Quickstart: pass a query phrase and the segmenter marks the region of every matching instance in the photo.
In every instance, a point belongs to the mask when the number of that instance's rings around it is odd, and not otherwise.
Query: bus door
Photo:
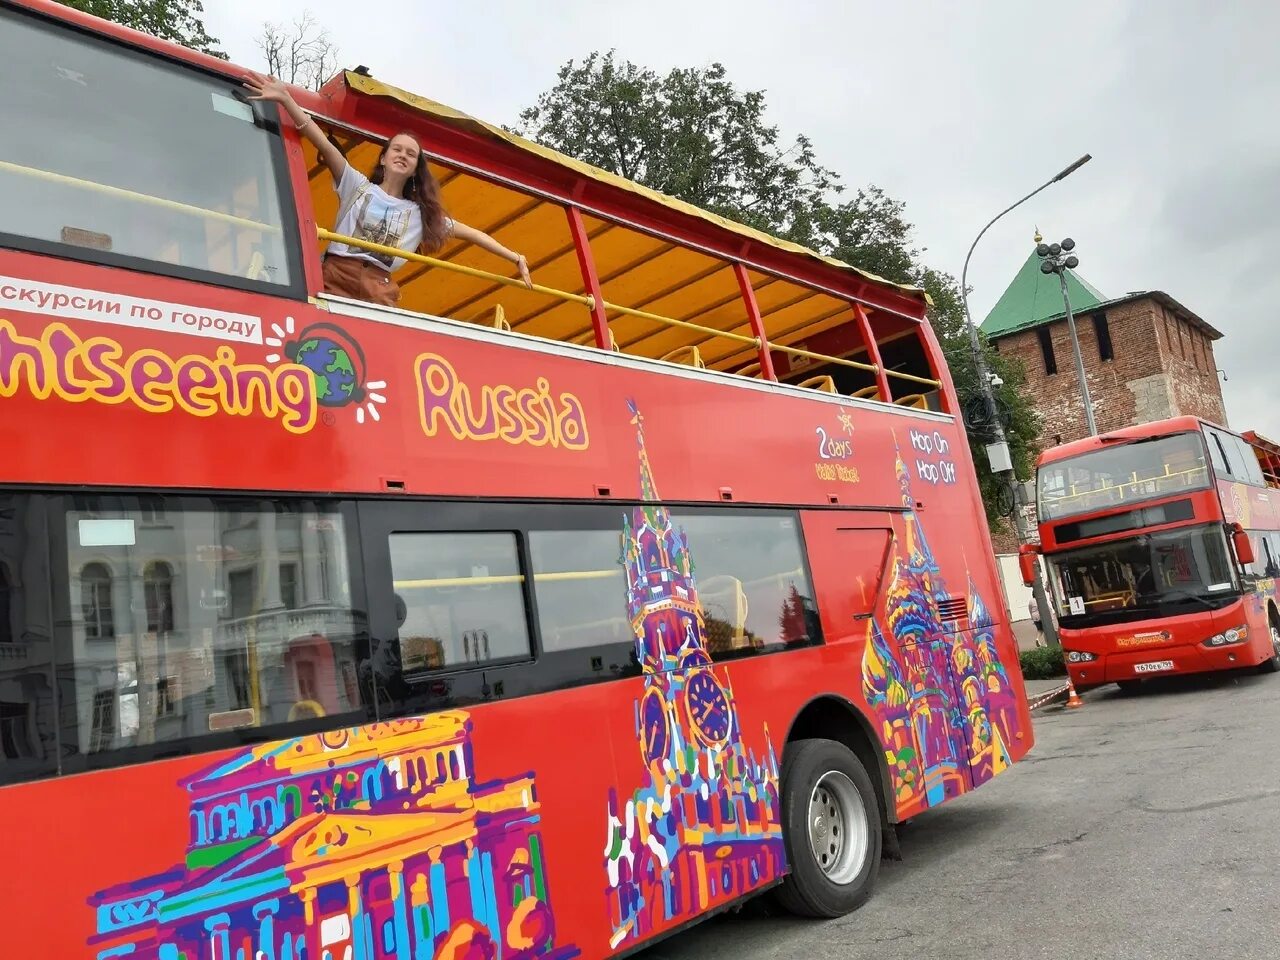
[[[830,642],[850,641],[863,644],[859,692],[878,721],[878,728],[896,767],[895,780],[908,785],[909,803],[931,807],[970,788],[971,755],[960,668],[967,669],[970,635],[954,630],[967,614],[965,598],[949,596],[929,545],[912,510],[899,509],[806,513],[805,533],[822,608],[824,634]]]

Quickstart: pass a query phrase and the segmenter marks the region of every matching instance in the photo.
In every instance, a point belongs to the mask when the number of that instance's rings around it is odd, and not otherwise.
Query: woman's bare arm
[[[457,238],[474,244],[491,253],[515,264],[526,287],[532,288],[532,281],[527,262],[524,256],[516,253],[507,248],[486,233],[462,223],[454,221],[452,235]]]
[[[278,103],[289,116],[302,134],[316,147],[319,157],[329,170],[335,182],[339,181],[347,163],[343,154],[324,134],[317,125],[294,100],[283,82],[273,77],[266,77],[250,71],[243,85],[250,93],[249,99]]]

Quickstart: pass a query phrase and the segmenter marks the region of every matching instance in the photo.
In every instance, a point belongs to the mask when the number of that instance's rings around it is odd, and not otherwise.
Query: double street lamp
[[[1057,274],[1059,278],[1069,332],[1072,344],[1077,375],[1084,407],[1086,427],[1089,436],[1097,436],[1097,430],[1089,391],[1067,285],[1067,271],[1076,268],[1079,262],[1078,257],[1073,254],[1075,243],[1070,237],[1058,243],[1047,244],[1040,242],[1035,249],[1041,260],[1041,272],[1045,274]]]

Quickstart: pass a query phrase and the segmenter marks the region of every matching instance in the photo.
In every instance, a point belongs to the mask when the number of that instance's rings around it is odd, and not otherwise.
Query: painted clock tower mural
[[[624,519],[621,541],[628,613],[643,674],[643,689],[634,707],[641,786],[626,800],[610,791],[606,854],[612,947],[635,941],[766,884],[784,872],[777,761],[767,727],[761,725],[757,752],[746,745],[727,669],[712,665],[687,536],[673,525],[669,512],[660,502],[645,444],[643,417],[634,404],[629,404],[637,436],[642,500]]]

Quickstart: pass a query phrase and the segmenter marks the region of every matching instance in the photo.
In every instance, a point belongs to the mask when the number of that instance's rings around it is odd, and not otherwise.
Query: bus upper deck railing
[[[766,350],[870,373],[877,377],[891,378],[935,390],[941,386],[938,380],[883,368],[877,365],[825,354],[742,334],[605,301],[598,304],[590,293],[580,294],[534,283],[529,289],[540,294],[584,306],[593,312],[598,306],[607,313],[634,317],[672,328],[682,329],[748,346],[762,354]],[[279,234],[281,227],[224,212],[0,160],[0,171],[26,176],[165,209],[181,214],[264,233]],[[322,241],[334,242],[516,288],[525,289],[524,281],[477,268],[340,234],[324,228],[316,228],[317,237]],[[687,357],[693,367],[704,367],[697,346],[685,345],[670,351],[661,358],[673,361],[676,356]],[[831,376],[819,375],[803,381],[800,385],[831,393],[837,393]],[[917,393],[894,399],[897,405],[925,408],[924,394]],[[759,364],[748,363],[736,372],[743,376],[762,377]],[[878,386],[855,391],[854,396],[882,400]],[[618,348],[606,327],[610,347],[617,352]],[[497,324],[502,329],[511,329],[504,319]]]
[[[770,341],[762,345],[761,338],[737,333],[665,316],[602,300],[599,306],[606,312],[643,319],[666,326],[684,329],[750,346],[758,351],[764,346],[782,353],[890,377],[937,390],[941,385],[938,380],[881,368],[875,365],[819,353]],[[339,243],[386,256],[459,273],[515,288],[526,289],[568,302],[578,303],[593,311],[597,306],[595,298],[589,294],[578,294],[538,284],[526,287],[522,280],[415,252],[407,251],[336,233],[324,228],[317,228],[317,235],[322,241]],[[923,395],[916,394],[898,399],[897,404],[915,406],[923,403]],[[831,382],[829,377],[816,377],[811,380]],[[680,348],[667,353],[668,357],[687,348]],[[503,321],[502,327],[509,330],[511,326]],[[690,356],[699,357],[694,347]],[[835,392],[833,388],[825,387],[825,392]],[[825,386],[814,383],[820,390]],[[616,344],[610,343],[615,352]]]

